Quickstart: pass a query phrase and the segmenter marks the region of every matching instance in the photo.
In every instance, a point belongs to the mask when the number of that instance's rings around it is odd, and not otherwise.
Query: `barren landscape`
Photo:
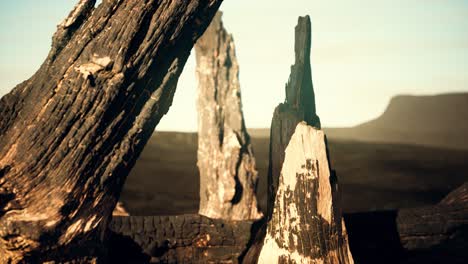
[[[435,24],[426,7],[439,14],[438,3],[397,4],[371,1],[361,7],[342,5],[346,13],[311,1],[226,4],[226,17],[219,9],[224,0],[182,1],[76,0],[74,9],[57,0],[55,6],[72,10],[56,27],[41,67],[31,57],[25,63],[13,56],[0,64],[6,83],[18,83],[13,89],[0,87],[0,174],[0,263],[219,263],[300,264],[312,263],[357,264],[466,263],[468,256],[468,94],[464,83],[466,72],[460,65],[466,44],[464,23],[454,20],[452,14],[468,9],[468,4],[452,4]],[[6,58],[16,50],[35,52],[29,43],[45,43],[13,39],[21,30],[4,26],[18,24],[18,18],[37,16],[24,25],[44,20],[53,5],[32,1],[2,3],[2,34],[13,40],[1,50]],[[318,20],[316,55],[312,53],[312,15],[295,13],[308,11]],[[247,80],[241,93],[240,66],[245,64]],[[392,23],[396,13],[400,17],[410,9],[406,19]],[[232,23],[237,40],[223,22]],[[385,111],[379,115],[376,110],[389,100]],[[21,80],[8,77],[13,72],[21,72]],[[39,68],[32,76],[25,64]],[[251,11],[256,22],[248,22],[247,10]],[[181,73],[194,72],[192,80]],[[423,50],[430,40],[437,43]],[[190,57],[194,53],[196,67]]]
[[[468,111],[468,94],[458,94],[429,97],[399,99],[399,114],[394,116],[391,122],[378,119],[365,125],[374,129],[348,128],[324,129],[328,135],[330,156],[333,168],[336,170],[343,195],[343,208],[345,212],[353,212],[405,208],[435,204],[447,194],[468,179],[468,153],[466,136],[468,132],[465,115]],[[123,190],[121,199],[132,215],[159,215],[197,213],[199,196],[199,177],[196,163],[197,133],[164,132],[155,132],[129,176]],[[250,133],[259,173],[258,196],[262,211],[266,205],[266,177],[268,170],[269,129],[250,129]],[[434,104],[438,101],[440,109],[450,109],[436,116],[439,108],[421,108],[421,104]],[[439,141],[435,147],[430,140],[441,134],[448,135],[446,142]],[[433,127],[440,129],[436,135],[420,136],[421,131],[434,131]],[[385,124],[390,124],[397,131],[405,131],[400,134],[385,130]],[[417,125],[409,126],[408,116],[412,116],[412,120],[425,120]],[[355,138],[363,130],[371,136]],[[456,102],[467,102],[466,104],[452,104],[453,99]]]

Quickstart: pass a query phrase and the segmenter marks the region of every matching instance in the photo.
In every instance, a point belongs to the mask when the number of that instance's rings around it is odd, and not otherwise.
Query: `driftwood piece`
[[[350,248],[357,263],[461,263],[465,263],[468,258],[468,203],[466,203],[467,188],[468,182],[449,194],[438,205],[387,211],[383,211],[348,214],[344,216],[347,229],[349,233]]]
[[[167,111],[171,103],[178,79],[194,43],[208,25],[222,1],[218,0],[184,1],[163,0],[159,1],[105,0],[95,9],[95,0],[81,0],[65,21],[59,25],[53,39],[51,51],[40,69],[28,80],[20,84],[0,100],[0,263],[36,262],[58,257],[51,252],[64,255],[64,247],[72,245],[75,252],[88,247],[92,240],[101,240],[127,174],[161,118]]]
[[[262,215],[258,209],[256,196],[257,174],[252,147],[245,125],[242,111],[241,96],[239,80],[239,68],[236,57],[233,37],[224,28],[221,19],[222,13],[218,12],[205,32],[195,45],[197,66],[198,88],[197,102],[198,116],[198,166],[200,174],[200,204],[199,213],[212,218],[216,218],[236,220],[259,219]]]
[[[312,84],[310,64],[311,28],[309,16],[299,18],[295,31],[295,63],[291,68],[291,74],[286,87],[286,101],[278,106],[275,110],[272,122],[270,142],[270,160],[268,190],[267,224],[261,227],[244,260],[248,262],[269,263],[354,263],[348,247],[346,230],[342,221],[341,210],[339,203],[339,193],[336,176],[330,169],[325,134],[320,130],[320,119],[316,114],[314,93]]]
[[[183,215],[179,216],[146,216],[114,217],[110,227],[113,232],[110,238],[109,250],[113,253],[110,260],[111,263],[210,263],[238,263],[238,259],[245,250],[250,237],[251,221],[231,221],[219,219],[212,219],[197,215]]]

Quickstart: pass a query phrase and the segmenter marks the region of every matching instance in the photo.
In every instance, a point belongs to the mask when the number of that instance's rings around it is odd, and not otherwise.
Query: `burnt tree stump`
[[[327,154],[326,140],[323,132],[301,121],[297,126],[285,151],[285,156],[279,180],[272,217],[268,223],[266,235],[259,257],[258,263],[354,263],[348,245],[346,230],[342,218],[338,198],[338,189],[335,177],[331,172]]]
[[[320,129],[320,118],[316,115],[315,100],[312,82],[310,60],[311,30],[310,17],[300,17],[295,30],[295,63],[291,68],[291,73],[286,88],[286,101],[275,109],[271,127],[270,148],[270,163],[268,179],[268,196],[267,223],[261,228],[244,259],[246,262],[271,263],[354,263],[348,246],[347,235],[341,212],[338,186],[336,176],[330,168],[325,134]]]
[[[210,25],[195,46],[196,54],[198,85],[197,105],[198,113],[198,165],[200,176],[200,204],[199,213],[208,217],[235,220],[259,219],[263,216],[258,209],[256,196],[257,174],[252,147],[245,125],[242,111],[241,96],[239,80],[239,66],[237,62],[233,37],[224,28],[221,19],[222,13],[218,12]]]
[[[39,70],[30,78],[17,86],[0,100],[0,263],[34,262],[72,258],[72,252],[81,252],[92,254],[89,246],[92,240],[101,241],[127,175],[162,116],[167,112],[172,100],[179,76],[194,44],[206,28],[223,0],[178,1],[164,0],[133,1],[129,0],[105,0],[96,8],[94,0],[81,0],[67,18],[58,27],[53,39],[51,51]]]

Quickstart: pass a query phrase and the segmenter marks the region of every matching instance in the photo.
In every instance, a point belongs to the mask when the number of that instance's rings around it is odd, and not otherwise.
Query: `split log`
[[[353,259],[349,250],[346,231],[342,218],[336,175],[331,171],[329,162],[325,134],[320,130],[320,118],[316,115],[314,94],[312,84],[310,62],[311,28],[309,16],[307,16],[300,17],[295,30],[295,48],[296,58],[295,63],[291,68],[291,74],[286,87],[286,101],[278,106],[275,111],[272,122],[270,142],[270,156],[267,223],[258,233],[252,246],[244,258],[245,262],[272,263],[353,263]]]
[[[161,117],[169,110],[178,79],[194,43],[206,28],[223,0],[178,1],[166,0],[159,1],[105,0],[96,8],[94,0],[81,0],[65,21],[59,25],[53,37],[52,49],[40,69],[28,80],[20,84],[0,100],[0,263],[38,262],[60,257],[70,257],[64,247],[73,245],[73,252],[87,252],[91,240],[101,241],[126,177]]]
[[[235,220],[259,219],[263,216],[258,209],[256,196],[257,174],[252,147],[245,125],[242,109],[239,79],[239,68],[236,57],[233,37],[225,30],[221,19],[222,13],[218,12],[209,27],[195,45],[197,66],[198,88],[197,102],[198,116],[198,165],[200,176],[200,204],[199,213],[208,217]]]
[[[113,233],[110,239],[109,249],[112,253],[110,263],[217,263],[238,263],[239,256],[245,251],[250,237],[251,221],[231,221],[219,219],[212,219],[197,215],[182,215],[180,216],[146,216],[114,217],[110,227]]]

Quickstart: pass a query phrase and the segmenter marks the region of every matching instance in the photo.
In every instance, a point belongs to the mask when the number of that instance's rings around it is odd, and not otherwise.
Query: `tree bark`
[[[262,215],[259,211],[256,198],[257,172],[255,166],[255,160],[249,136],[246,129],[242,110],[240,86],[238,77],[239,71],[233,38],[224,28],[221,19],[222,13],[218,12],[209,27],[195,45],[197,65],[197,74],[199,83],[197,100],[198,116],[198,164],[200,175],[200,204],[199,213],[208,217],[235,220],[259,219]]]
[[[354,263],[349,250],[346,231],[342,219],[336,175],[330,169],[325,134],[320,130],[320,118],[316,115],[315,100],[311,76],[310,58],[311,30],[310,20],[308,16],[299,18],[298,24],[295,29],[295,63],[291,68],[291,73],[289,81],[286,85],[286,101],[275,109],[271,127],[270,148],[270,163],[268,179],[268,196],[267,221],[258,233],[244,260],[248,262],[269,263]]]
[[[0,263],[30,262],[47,260],[50,252],[63,252],[63,247],[73,244],[77,251],[95,238],[101,240],[127,174],[161,118],[167,111],[172,101],[178,78],[194,43],[208,25],[222,1],[218,0],[183,1],[155,1],[105,0],[95,9],[95,0],[81,0],[67,18],[59,26],[53,37],[52,49],[40,69],[28,80],[20,84],[0,100]]]

